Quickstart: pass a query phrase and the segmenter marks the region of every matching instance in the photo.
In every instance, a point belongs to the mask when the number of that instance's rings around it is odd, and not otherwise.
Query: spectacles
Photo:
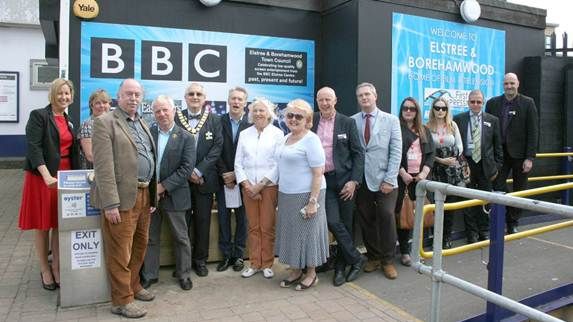
[[[403,106],[402,109],[402,111],[415,112],[417,112],[417,108],[413,106]]]
[[[447,111],[448,107],[447,109],[447,106],[440,106],[434,105],[432,108],[436,111]]]
[[[199,97],[203,96],[203,93],[199,92],[188,92],[186,95],[190,97],[196,96]]]
[[[469,100],[469,103],[474,104],[481,104],[484,102],[480,100]]]
[[[291,119],[294,118],[298,121],[300,121],[304,119],[304,115],[300,114],[290,113],[290,112],[286,114],[287,119]]]

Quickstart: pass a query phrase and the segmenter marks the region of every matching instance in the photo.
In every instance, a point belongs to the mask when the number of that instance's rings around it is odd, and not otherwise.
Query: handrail
[[[499,307],[503,307],[512,311],[543,322],[556,321],[562,321],[556,318],[511,299],[501,295],[501,279],[503,267],[503,242],[500,237],[504,235],[502,224],[504,216],[503,205],[521,208],[546,213],[554,213],[573,218],[573,207],[541,201],[517,197],[526,194],[532,195],[536,193],[548,192],[573,187],[573,183],[562,184],[549,187],[539,188],[507,194],[503,194],[472,189],[450,185],[445,183],[424,180],[418,183],[416,190],[416,206],[414,232],[414,236],[421,236],[423,228],[424,200],[427,191],[435,191],[435,224],[433,244],[435,255],[430,266],[421,262],[420,254],[421,244],[417,242],[413,244],[413,259],[412,268],[418,272],[430,276],[432,280],[432,298],[430,320],[434,322],[440,321],[439,311],[440,307],[442,283],[446,283],[466,292],[477,296],[488,301],[488,315],[497,322],[499,318]],[[478,198],[482,200],[470,200],[470,203],[482,204],[489,203],[494,204],[492,214],[494,222],[490,228],[495,247],[490,249],[490,264],[495,264],[489,274],[488,284],[489,290],[473,284],[446,272],[442,268],[442,255],[443,225],[445,204],[444,202],[447,195],[454,195],[469,198]],[[522,238],[532,232],[523,232],[512,238]],[[495,265],[497,258],[501,258],[501,265]],[[492,252],[502,255],[500,257],[492,256]],[[459,203],[449,208],[459,207]]]
[[[505,195],[517,197],[523,197],[558,191],[569,189],[573,189],[573,182],[571,183],[565,183],[549,186],[514,192],[505,194]],[[554,229],[549,229],[540,232],[540,229],[544,227],[523,231],[518,233],[505,236],[503,240],[508,241],[520,239],[550,231],[557,229],[565,228],[573,225],[573,220],[556,225],[564,225]],[[471,251],[485,247],[489,245],[489,241],[481,241],[476,243],[465,245],[442,251],[442,256],[451,256]],[[444,210],[457,210],[470,207],[488,204],[488,202],[480,199],[474,199],[452,203],[444,203]],[[426,252],[423,248],[423,230],[420,235],[419,244],[420,242],[420,257],[427,259],[433,257],[433,252]],[[427,213],[435,210],[435,204],[428,204],[423,206],[422,223]],[[546,226],[551,227],[555,225]],[[563,224],[570,223],[567,225]]]
[[[543,158],[558,157],[569,156],[573,156],[573,152],[560,152],[558,153],[538,153],[536,154],[536,158]]]
[[[530,177],[528,178],[528,182],[530,182],[554,180],[573,179],[573,175],[555,175],[553,176],[546,176]],[[512,183],[513,181],[513,179],[507,179],[506,182],[508,183]]]

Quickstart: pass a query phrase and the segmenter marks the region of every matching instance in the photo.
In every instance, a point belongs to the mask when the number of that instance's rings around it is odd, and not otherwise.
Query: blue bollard
[[[566,175],[567,175],[571,174],[572,170],[572,163],[573,157],[569,156],[565,156],[563,159],[562,164],[562,173]],[[561,196],[562,204],[566,205],[570,205],[570,191],[568,190],[564,190],[561,192]],[[563,151],[566,152],[573,152],[573,147],[564,147]],[[566,182],[570,182],[572,180],[567,179]]]
[[[488,274],[488,290],[501,295],[502,293],[502,285],[504,261],[504,250],[505,214],[505,206],[496,204],[493,204],[490,213],[490,242],[489,251]],[[503,308],[500,307],[491,302],[487,302],[486,313],[486,321],[501,321]]]

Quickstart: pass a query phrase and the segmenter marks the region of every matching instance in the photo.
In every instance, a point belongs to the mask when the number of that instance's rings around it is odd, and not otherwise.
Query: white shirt
[[[277,148],[283,141],[284,134],[280,129],[269,123],[260,134],[254,125],[240,132],[236,151],[234,169],[237,182],[240,183],[248,179],[251,184],[256,184],[265,177],[276,184],[278,180],[278,175],[276,170],[277,164],[275,157],[275,153]]]
[[[283,193],[292,194],[311,192],[312,180],[313,176],[311,167],[312,168],[325,166],[325,154],[320,139],[315,133],[308,131],[307,134],[294,144],[288,145],[282,144],[277,152],[277,157],[279,176],[279,191]],[[326,189],[326,179],[322,176],[320,189]],[[284,142],[290,135],[290,134],[285,137]]]

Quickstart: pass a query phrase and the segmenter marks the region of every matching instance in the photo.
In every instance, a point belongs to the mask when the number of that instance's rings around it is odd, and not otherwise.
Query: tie
[[[368,145],[370,138],[370,117],[373,115],[369,114],[365,114],[365,118],[364,135],[365,144]]]
[[[189,114],[188,118],[189,120],[193,120],[194,119],[199,120],[201,116],[201,114],[197,114],[195,115]]]
[[[475,114],[472,116],[473,118],[472,135],[472,139],[474,146],[472,152],[472,158],[477,164],[481,159],[481,124],[479,114]]]

